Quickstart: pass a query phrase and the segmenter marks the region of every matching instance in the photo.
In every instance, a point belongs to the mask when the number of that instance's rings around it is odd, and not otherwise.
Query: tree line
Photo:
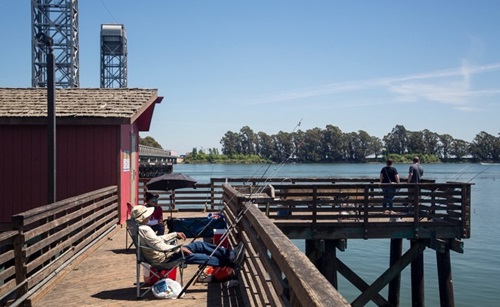
[[[239,132],[227,131],[220,140],[222,155],[229,157],[244,156],[253,156],[277,163],[284,161],[323,163],[334,162],[365,162],[375,159],[391,156],[419,155],[424,162],[434,162],[426,160],[434,159],[444,162],[454,162],[466,160],[473,161],[500,161],[500,137],[489,134],[483,131],[477,134],[471,142],[454,138],[448,134],[439,134],[426,129],[422,131],[409,131],[402,125],[397,125],[386,135],[382,139],[369,135],[366,131],[360,130],[356,132],[343,132],[337,126],[327,125],[325,129],[315,128],[304,131],[300,130],[291,133],[280,131],[273,136],[261,131],[256,133],[248,126],[242,127]],[[217,149],[211,149],[208,155],[220,155]],[[193,148],[194,157],[201,153]]]

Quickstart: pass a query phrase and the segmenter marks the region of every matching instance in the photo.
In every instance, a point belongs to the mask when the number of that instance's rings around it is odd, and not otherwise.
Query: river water
[[[456,306],[498,306],[500,291],[500,257],[499,252],[500,228],[498,224],[500,216],[500,165],[460,164],[421,164],[424,168],[424,178],[433,179],[437,182],[456,181],[473,183],[472,196],[471,238],[464,241],[464,254],[451,252],[452,272]],[[268,178],[273,177],[338,177],[357,178],[362,177],[377,178],[384,164],[306,164],[266,165],[260,164],[240,165],[203,164],[199,165],[179,164],[174,166],[174,172],[180,172],[192,176],[200,183],[207,183],[211,177],[223,178],[230,177]],[[369,284],[388,268],[389,258],[389,240],[371,240],[349,240],[347,250],[343,252],[337,252],[337,256]],[[435,252],[427,248],[424,254],[425,276],[425,301],[427,306],[439,306],[439,297],[436,267]],[[402,273],[401,298],[401,306],[411,306],[410,271],[408,266]],[[361,293],[339,274],[339,291],[348,301],[352,301]],[[395,164],[402,178],[407,178],[409,164]],[[300,240],[293,241],[302,250],[304,250],[304,242]],[[404,240],[403,252],[409,249],[409,242]],[[387,298],[387,288],[380,293]],[[376,306],[371,303],[367,306]]]

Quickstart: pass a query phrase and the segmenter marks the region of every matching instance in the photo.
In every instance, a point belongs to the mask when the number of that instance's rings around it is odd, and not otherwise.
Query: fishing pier
[[[376,179],[328,178],[212,178],[210,183],[198,184],[196,189],[184,189],[160,195],[166,218],[170,216],[206,216],[207,212],[223,212],[229,224],[235,226],[229,237],[231,246],[241,241],[246,245],[245,258],[239,276],[239,286],[236,297],[224,298],[230,291],[222,286],[218,290],[218,304],[208,303],[207,292],[195,287],[187,289],[186,294],[190,299],[181,299],[174,303],[178,306],[197,305],[224,306],[363,306],[370,302],[380,306],[399,306],[408,302],[400,303],[401,271],[411,269],[411,296],[413,306],[424,306],[424,250],[433,249],[436,254],[440,306],[454,306],[450,252],[463,252],[463,240],[470,237],[471,184],[456,182],[437,183],[399,184],[394,193],[394,209],[383,208],[384,200],[382,190],[385,186]],[[121,306],[143,304],[133,298],[135,292],[134,279],[117,278],[118,272],[125,276],[135,270],[134,254],[126,251],[127,240],[123,227],[119,225],[118,187],[113,186],[15,215],[13,230],[2,234],[1,240],[3,269],[1,276],[4,282],[0,289],[1,301],[12,304],[43,305],[47,299],[57,297],[60,304],[87,305],[113,302]],[[348,253],[347,242],[354,240],[390,239],[387,268],[376,280],[370,283],[364,280],[354,266],[349,266],[338,258],[338,253]],[[85,260],[98,264],[100,274],[91,277],[95,284],[107,286],[106,296],[95,287],[80,287],[76,297],[62,291],[61,284],[72,285],[64,279],[78,273],[78,265]],[[349,303],[337,289],[339,285],[339,274],[359,290],[359,295]],[[296,247],[290,239],[305,240],[305,252]],[[99,252],[101,246],[109,246],[111,240],[120,242],[109,250]],[[403,238],[410,241],[409,250],[403,250]],[[372,261],[367,254],[366,261]],[[97,261],[91,260],[100,255]]]

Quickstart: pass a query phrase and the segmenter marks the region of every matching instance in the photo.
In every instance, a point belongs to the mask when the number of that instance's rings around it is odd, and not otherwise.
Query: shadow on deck
[[[35,306],[148,306],[163,301],[158,299],[150,292],[142,299],[136,299],[135,282],[135,249],[126,249],[126,229],[118,226],[117,230],[109,234],[106,240],[91,254],[50,290]],[[190,286],[184,298],[175,301],[176,307],[189,306],[243,306],[241,295],[238,288],[228,288],[223,284],[212,283],[208,284],[195,284]],[[184,283],[194,275],[198,267],[190,264],[184,271]],[[176,280],[180,282],[179,273]]]

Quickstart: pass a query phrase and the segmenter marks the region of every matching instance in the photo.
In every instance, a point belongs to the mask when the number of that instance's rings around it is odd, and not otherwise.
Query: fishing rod
[[[191,241],[191,243],[193,242],[201,236],[211,224],[212,224],[213,220],[218,220],[215,218],[210,218],[209,222],[199,231]],[[292,152],[285,160],[281,162],[278,168],[273,174],[276,174],[281,168],[292,156],[294,152],[293,150]],[[270,168],[273,163],[271,162],[270,162],[267,167],[265,171],[263,173],[260,179],[261,180],[265,177]],[[262,166],[245,182],[251,182],[251,181],[258,172],[264,166]],[[301,125],[302,119],[302,117],[294,128],[291,133],[293,134],[296,130]],[[221,216],[225,208],[225,204],[223,204],[222,208],[217,212],[214,214]],[[266,179],[263,186],[259,192],[256,193],[261,193],[265,188],[266,187],[265,183],[269,181]],[[231,201],[233,197],[236,197],[233,195],[229,201]],[[223,202],[222,199],[221,202]]]
[[[483,173],[487,170],[493,166],[491,165],[489,166],[480,172],[477,173],[477,174],[467,181],[467,183],[469,183],[478,176]]]
[[[458,172],[458,177],[455,178],[457,179],[451,179],[454,181],[458,181],[462,175],[464,175],[466,172],[471,166],[472,165],[467,165]]]
[[[205,231],[205,230],[211,226],[212,222],[217,220],[219,218],[216,218],[209,216],[209,220],[207,224],[192,238],[191,243],[198,239]],[[222,214],[223,210],[224,212],[225,206],[224,204],[223,206],[219,211],[214,214],[215,216],[220,215],[218,216],[223,216]],[[261,166],[246,182],[250,182],[258,171],[263,167]],[[268,167],[263,174],[261,178],[262,179],[265,175],[269,169],[271,162]],[[233,195],[229,201],[231,201],[233,197],[236,197]]]
[[[248,201],[253,202],[252,196],[255,192],[251,192],[249,196],[246,199],[246,206],[245,210],[240,211],[236,216],[234,221],[230,224],[226,231],[221,237],[213,252],[208,256],[204,263],[200,265],[198,269],[188,282],[186,284],[176,298],[181,298],[182,296],[193,282],[199,277],[208,264],[209,261],[216,251],[221,247],[224,242],[241,221],[245,215],[252,206],[252,204],[248,204]],[[259,193],[262,192],[264,186],[260,192],[256,192]],[[235,197],[234,195],[231,199]],[[238,255],[236,255],[236,260]],[[235,264],[238,265],[240,264]]]
[[[236,228],[237,225],[241,220],[249,209],[250,209],[251,205],[247,205],[245,209],[238,214],[234,222],[230,224],[228,229],[226,231],[221,237],[213,252],[206,259],[203,264],[201,264],[196,272],[190,279],[182,289],[180,293],[178,294],[177,298],[181,298],[182,296],[193,282],[199,277],[208,264],[209,261],[216,251],[221,247],[224,242],[228,237],[232,230]]]
[[[178,295],[177,298],[180,298],[194,281],[194,280],[198,278],[206,267],[208,262],[217,250],[217,249],[221,247],[224,242],[240,222],[252,205],[249,205],[247,200],[246,208],[236,215],[235,220],[231,223],[226,231],[221,237],[213,252],[208,256],[204,263],[200,265],[197,271],[184,287]],[[294,151],[292,151],[280,164],[280,166],[273,173],[273,177],[281,168],[293,155]],[[253,193],[261,193],[265,189],[266,185],[264,185],[255,191],[257,192],[251,190],[249,195],[246,199],[251,201]],[[302,118],[297,125],[294,130],[301,124]],[[269,170],[269,166],[261,178],[264,178],[265,173]],[[270,178],[268,177],[264,183]],[[234,194],[230,201],[235,196]]]

